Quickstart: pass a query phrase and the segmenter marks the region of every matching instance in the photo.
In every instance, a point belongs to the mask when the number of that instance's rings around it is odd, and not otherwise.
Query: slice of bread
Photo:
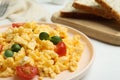
[[[77,9],[85,11],[95,15],[103,17],[107,19],[112,19],[114,18],[110,15],[112,14],[110,14],[103,8],[94,0],[74,0],[73,5],[72,6]]]
[[[74,18],[78,18],[83,19],[81,18],[86,19],[99,18],[103,18],[99,16],[97,16],[95,15],[85,11],[76,9],[73,7],[72,8],[73,0],[72,0],[67,3],[69,4],[65,4],[67,5],[61,10],[60,11],[60,15],[61,17]]]
[[[84,18],[86,16],[91,16],[92,15],[93,17],[93,14],[87,12],[82,10],[78,10],[73,7],[72,8],[73,0],[72,0],[69,2],[68,3],[60,12],[60,16],[63,17],[76,18]]]
[[[120,22],[120,0],[94,0],[97,2],[109,12],[107,13],[111,13],[114,18],[119,22]]]

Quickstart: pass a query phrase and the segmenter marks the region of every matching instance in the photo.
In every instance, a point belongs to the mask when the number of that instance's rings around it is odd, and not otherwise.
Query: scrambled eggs
[[[56,75],[65,70],[74,71],[77,69],[79,60],[80,60],[81,54],[84,48],[80,41],[80,37],[79,35],[75,35],[72,37],[69,36],[66,28],[60,25],[56,25],[56,27],[46,24],[38,24],[34,22],[28,22],[30,23],[25,23],[22,25],[18,27],[11,27],[3,33],[0,33],[0,77],[6,77],[15,76],[16,74],[16,67],[22,65],[29,64],[29,65],[37,67],[38,71],[39,79],[41,79],[44,77],[49,77],[54,78]],[[58,56],[60,55],[56,53],[55,50],[56,45],[54,44],[49,40],[43,40],[39,39],[39,35],[41,32],[45,32],[49,34],[49,36],[60,36],[65,44],[66,46],[66,54],[63,56]],[[20,44],[21,48],[19,51],[13,52],[14,54],[10,56],[6,57],[8,55],[4,53],[7,51],[5,50],[10,50],[13,44]]]

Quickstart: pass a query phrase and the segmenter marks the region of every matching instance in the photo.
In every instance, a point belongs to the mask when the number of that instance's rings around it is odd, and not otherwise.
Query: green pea
[[[21,48],[20,44],[13,44],[11,48],[12,51],[14,52],[18,52]]]
[[[39,39],[42,40],[48,40],[49,38],[49,34],[45,32],[41,32],[39,35]]]
[[[50,41],[54,43],[52,44],[56,44],[55,45],[60,42],[62,41],[61,37],[57,36],[52,36],[54,37],[51,37]]]
[[[14,53],[13,51],[9,50],[5,50],[4,56],[7,57],[13,57]]]

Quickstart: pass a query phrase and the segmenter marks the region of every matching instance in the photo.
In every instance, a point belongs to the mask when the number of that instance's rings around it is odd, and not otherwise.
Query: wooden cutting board
[[[76,28],[78,30],[84,33],[88,36],[90,37],[98,40],[101,41],[115,45],[119,45],[120,47],[120,24],[114,22],[109,20],[103,19],[82,19],[84,18],[80,19],[66,18],[60,17],[60,13],[58,12],[54,14],[53,15],[51,19],[53,22],[62,24],[67,25],[70,27]]]

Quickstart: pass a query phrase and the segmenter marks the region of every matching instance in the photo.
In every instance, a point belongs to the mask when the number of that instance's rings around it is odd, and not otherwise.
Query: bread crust
[[[102,18],[102,17],[94,15],[94,14],[87,13],[77,12],[71,12],[73,11],[69,12],[60,11],[60,16],[62,17],[71,18],[84,19],[91,19],[95,18],[93,19],[99,18],[97,19],[101,18]]]
[[[101,7],[102,8],[93,7],[85,5],[78,3],[78,0],[74,0],[73,5],[72,6],[77,9],[85,11],[95,15],[100,16],[107,19],[113,19],[113,16],[112,18],[111,14],[108,13],[105,9]]]
[[[107,10],[108,13],[112,13],[111,14],[115,20],[116,19],[120,24],[120,14],[115,11],[111,6],[110,8],[110,5],[105,2],[103,1],[105,0],[94,0]]]

